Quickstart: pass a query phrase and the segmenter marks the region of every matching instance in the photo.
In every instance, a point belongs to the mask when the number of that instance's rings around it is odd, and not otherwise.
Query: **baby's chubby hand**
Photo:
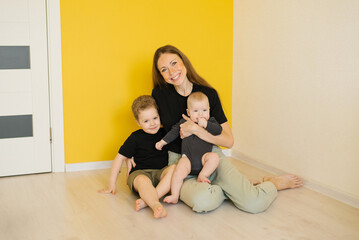
[[[208,127],[207,126],[207,120],[204,118],[200,118],[198,121],[198,125],[204,128]]]
[[[155,144],[156,149],[158,150],[162,150],[163,146],[167,144],[164,140],[161,140]]]

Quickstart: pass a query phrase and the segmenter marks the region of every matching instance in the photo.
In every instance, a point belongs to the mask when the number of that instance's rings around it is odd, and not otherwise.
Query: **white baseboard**
[[[310,189],[325,195],[356,208],[359,208],[359,199],[357,198],[332,188],[329,186],[304,178],[304,186]],[[249,157],[242,153],[232,149],[230,152],[230,156],[236,159],[247,163],[255,167],[266,171],[270,173],[276,175],[289,174],[286,172],[276,168],[259,162]]]
[[[65,166],[66,172],[83,171],[89,170],[93,170],[102,169],[111,168],[113,160],[109,160],[111,161],[106,161],[90,162],[82,163],[66,164]]]

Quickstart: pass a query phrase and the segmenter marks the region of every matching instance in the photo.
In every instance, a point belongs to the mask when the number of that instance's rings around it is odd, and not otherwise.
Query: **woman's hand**
[[[195,133],[200,127],[195,123],[188,117],[186,115],[182,114],[182,117],[187,121],[180,125],[180,135],[181,139],[185,138],[192,135],[192,134],[196,134]]]

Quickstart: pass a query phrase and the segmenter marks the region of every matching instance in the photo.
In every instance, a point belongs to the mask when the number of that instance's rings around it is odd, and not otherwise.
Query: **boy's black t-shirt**
[[[156,134],[149,134],[140,129],[136,131],[131,134],[120,148],[118,153],[128,158],[134,158],[136,165],[133,169],[132,167],[131,173],[134,171],[144,169],[161,169],[168,165],[168,153],[165,147],[162,151],[158,151],[155,147],[155,144],[163,138],[165,134],[164,129],[160,128]]]
[[[157,87],[152,90],[152,95],[156,101],[159,108],[159,113],[163,127],[166,133],[170,131],[173,125],[179,122],[183,114],[187,115],[186,111],[187,107],[187,98],[179,94],[175,89],[173,85],[169,85],[166,87]],[[192,93],[199,91],[203,93],[208,97],[210,106],[210,116],[215,118],[219,124],[227,122],[227,119],[225,115],[218,95],[215,89],[195,84],[193,86]],[[177,153],[181,153],[181,140],[182,139],[178,138],[171,143],[167,145],[168,149],[169,150]]]

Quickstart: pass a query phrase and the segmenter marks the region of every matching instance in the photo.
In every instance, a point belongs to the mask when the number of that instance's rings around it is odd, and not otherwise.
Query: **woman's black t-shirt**
[[[175,89],[173,85],[169,85],[166,87],[157,87],[152,90],[152,95],[156,101],[159,108],[159,113],[163,127],[166,133],[170,131],[173,125],[174,125],[182,118],[182,114],[186,114],[187,104],[187,100],[188,96],[185,97],[179,94]],[[210,116],[215,118],[219,124],[227,122],[227,119],[225,115],[218,95],[215,89],[195,84],[193,84],[192,92],[202,92],[208,97],[210,106]],[[172,151],[177,153],[181,153],[181,140],[182,139],[178,138],[167,146],[169,151]]]
[[[145,132],[141,129],[136,131],[131,134],[120,148],[118,153],[128,158],[134,157],[134,159],[136,166],[131,169],[131,173],[136,170],[149,169],[161,169],[168,165],[168,154],[165,148],[161,151],[159,151],[155,148],[155,144],[159,141],[164,137],[165,133],[163,127],[155,134],[150,134]]]

